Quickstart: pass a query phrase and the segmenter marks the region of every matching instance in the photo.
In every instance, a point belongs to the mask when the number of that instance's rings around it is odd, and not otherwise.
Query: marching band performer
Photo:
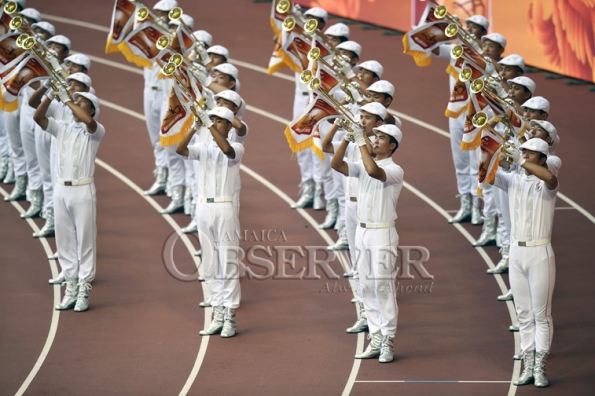
[[[394,282],[397,270],[396,265],[398,238],[394,223],[397,217],[396,206],[403,184],[403,169],[392,161],[392,155],[399,145],[402,138],[402,131],[394,125],[380,125],[372,130],[377,134],[373,147],[374,159],[368,150],[362,126],[354,125],[352,136],[346,132],[346,139],[339,146],[333,157],[331,164],[333,168],[346,176],[357,178],[359,186],[357,198],[357,228],[355,237],[356,259],[360,282],[361,292],[371,338],[371,342],[363,353],[355,356],[357,360],[378,357],[381,363],[391,362],[394,358],[393,345],[396,332],[398,309]],[[347,148],[353,138],[361,153],[361,161],[353,162],[344,160]]]
[[[56,164],[56,183],[54,191],[54,203],[56,222],[56,241],[60,261],[66,282],[65,294],[60,304],[54,307],[58,310],[73,309],[78,312],[87,310],[89,306],[88,298],[96,268],[96,190],[93,182],[94,164],[98,149],[106,130],[98,121],[100,101],[96,96],[87,92],[78,92],[74,94],[74,103],[64,87],[60,85],[57,94],[63,104],[69,108],[73,115],[73,123],[48,117],[46,113],[53,99],[54,91],[49,92],[35,111],[34,120],[44,130],[56,138],[56,157],[59,159]]]
[[[234,237],[239,230],[239,217],[234,203],[239,192],[240,168],[242,158],[244,154],[244,148],[241,143],[229,141],[228,135],[233,126],[234,116],[232,111],[224,107],[217,107],[207,113],[199,107],[195,110],[202,123],[210,132],[212,139],[208,142],[199,142],[189,147],[190,140],[201,126],[197,125],[188,132],[176,150],[178,154],[186,158],[199,161],[199,198],[197,214],[199,234],[201,241],[203,262],[205,266],[205,276],[213,308],[213,320],[207,329],[200,331],[200,335],[211,335],[220,333],[223,338],[233,337],[236,333],[235,311],[240,306],[240,291],[238,254],[239,242],[238,238]]]

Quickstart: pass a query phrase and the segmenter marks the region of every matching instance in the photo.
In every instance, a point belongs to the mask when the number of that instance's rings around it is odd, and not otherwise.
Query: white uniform
[[[551,314],[551,304],[555,281],[555,256],[550,242],[553,224],[555,204],[559,186],[549,191],[544,182],[534,175],[529,176],[522,172],[512,172],[508,173],[498,170],[494,185],[508,191],[512,225],[511,245],[509,261],[510,281],[519,323],[521,342],[521,347],[524,352],[534,350],[538,352],[546,352],[550,350],[553,333],[553,322]]]
[[[362,161],[354,163],[348,162],[349,176],[358,178],[359,182],[358,207],[357,211],[358,219],[358,225],[355,236],[361,292],[366,313],[370,333],[381,331],[383,336],[392,336],[396,335],[398,310],[395,287],[397,250],[399,238],[394,224],[397,217],[396,206],[403,184],[403,169],[394,163],[390,157],[376,162],[386,173],[386,182],[382,182],[369,176],[366,171]]]
[[[38,190],[42,189],[42,180],[41,173],[36,150],[35,129],[36,124],[33,119],[34,109],[28,104],[30,96],[35,91],[30,87],[23,88],[19,97],[20,118],[19,125],[24,156],[25,156],[28,180],[28,190]]]
[[[315,155],[312,150],[302,150],[296,154],[301,174],[301,183],[314,179],[314,171]],[[293,119],[295,119],[307,106],[309,102],[310,96],[307,85],[302,83],[299,78],[300,74],[295,74],[296,87],[293,110]]]
[[[160,143],[160,131],[162,122],[161,113],[163,102],[165,101],[164,96],[170,93],[165,94],[163,81],[159,80],[157,76],[161,69],[155,63],[152,69],[145,68],[143,72],[145,83],[143,95],[144,105],[144,110],[149,136],[154,153],[156,167],[168,167],[168,162],[164,147]]]
[[[235,203],[239,192],[237,187],[240,183],[240,166],[244,151],[243,144],[229,141],[235,152],[235,159],[229,159],[221,150],[214,140],[210,139],[206,144],[200,142],[188,147],[189,152],[188,160],[199,160],[199,169],[198,179],[200,183],[198,188],[197,223],[202,251],[206,283],[211,295],[211,306],[223,306],[229,308],[238,308],[240,304],[239,260],[239,237],[240,225]]]
[[[168,177],[169,182],[172,187],[185,185],[185,166],[183,158],[176,153],[176,145],[165,147],[163,147],[169,170]],[[170,78],[162,80],[164,91],[163,102],[161,103],[160,124],[163,119],[165,114],[168,110],[169,96],[174,83],[174,79]]]
[[[54,193],[55,229],[57,247],[62,270],[67,279],[82,280],[90,282],[94,279],[96,266],[96,192],[93,180],[95,165],[95,160],[100,143],[105,134],[105,128],[97,122],[97,131],[93,134],[88,133],[85,124],[76,122],[68,123],[64,121],[48,118],[48,126],[46,131],[56,138],[56,183]]]
[[[449,127],[451,144],[451,148],[456,175],[458,192],[460,194],[468,194],[477,195],[478,165],[478,161],[477,152],[473,150],[467,151],[460,148],[463,136],[466,114],[465,112],[457,118],[449,118]],[[450,51],[454,45],[442,45],[439,47],[440,53],[440,57],[450,60]],[[451,76],[449,81],[451,93],[455,84],[455,79]]]
[[[15,177],[26,175],[27,171],[27,167],[20,131],[20,119],[21,105],[14,112],[4,112],[4,119],[5,127],[10,144],[11,151],[10,155],[13,163]]]

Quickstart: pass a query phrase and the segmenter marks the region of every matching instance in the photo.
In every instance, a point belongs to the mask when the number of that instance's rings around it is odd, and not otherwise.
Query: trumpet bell
[[[478,93],[482,91],[485,85],[484,81],[481,79],[475,79],[471,84],[470,88],[472,92],[477,94]]]
[[[484,112],[478,112],[473,116],[472,120],[472,124],[476,127],[483,127],[487,122],[488,118],[486,113]]]
[[[183,12],[182,8],[178,7],[174,7],[173,9],[169,11],[168,16],[170,20],[179,20],[183,14]]]
[[[310,49],[307,55],[308,60],[313,61],[319,59],[320,55],[320,50],[318,47],[314,47]]]
[[[283,22],[283,28],[287,31],[292,31],[295,26],[296,22],[294,18],[292,17],[287,17]]]
[[[24,33],[20,35],[19,35],[16,40],[16,44],[19,48],[23,48],[23,42],[30,37],[29,36],[29,35],[25,33]]]
[[[308,70],[304,70],[300,75],[300,81],[305,84],[307,84],[314,78],[313,74],[311,70],[307,69]]]
[[[10,1],[6,3],[3,8],[5,13],[10,14],[11,14],[15,13],[18,9],[18,4],[14,1]]]
[[[9,25],[10,29],[15,30],[19,29],[21,26],[23,22],[23,20],[21,16],[16,16],[12,18]]]
[[[32,36],[28,36],[22,43],[22,48],[26,50],[28,50],[35,46],[36,42],[36,39]]]
[[[276,6],[276,11],[282,14],[287,13],[291,7],[291,2],[288,0],[280,0],[278,4]]]
[[[448,12],[448,8],[444,5],[440,5],[434,9],[434,16],[439,19],[443,19],[447,14]]]
[[[321,83],[319,78],[313,78],[308,85],[308,89],[314,91],[318,90],[320,87]]]
[[[463,82],[465,82],[469,80],[471,78],[472,74],[472,69],[468,67],[464,67],[459,74],[459,80]]]
[[[136,15],[136,17],[138,21],[143,21],[148,18],[149,14],[149,9],[146,7],[141,7],[137,10]]]
[[[183,60],[183,56],[181,54],[177,53],[171,56],[169,62],[174,63],[176,66],[177,67],[182,64]]]
[[[177,67],[174,62],[168,62],[162,69],[163,74],[164,74],[168,76],[172,75],[175,71]]]
[[[457,59],[461,57],[463,55],[464,51],[463,47],[459,44],[454,46],[451,51],[451,58],[453,59]]]
[[[450,38],[450,37],[454,37],[457,33],[459,29],[456,23],[450,23],[445,29],[445,35]]]
[[[318,22],[316,19],[312,18],[310,19],[308,19],[304,25],[304,29],[307,33],[311,34],[315,32],[318,26]]]
[[[170,43],[170,41],[168,37],[166,36],[160,36],[156,43],[156,47],[160,50],[162,50],[168,47]]]

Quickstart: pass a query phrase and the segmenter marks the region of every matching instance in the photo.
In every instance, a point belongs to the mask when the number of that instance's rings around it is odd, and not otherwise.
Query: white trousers
[[[67,279],[78,279],[90,282],[95,278],[96,264],[96,187],[92,184],[77,186],[64,186],[60,184],[55,184],[54,193],[55,235],[57,248],[62,271]]]
[[[343,174],[338,172],[334,170],[331,170],[331,174],[333,179],[334,186],[338,200],[339,204],[339,218],[345,220],[345,190],[346,178]],[[340,142],[344,137],[344,130],[340,129],[336,132],[332,142]]]
[[[44,196],[44,208],[49,208],[53,207],[53,203],[54,179],[52,173],[53,166],[54,161],[52,161],[53,149],[53,141],[55,138],[50,134],[42,130],[40,126],[36,124],[35,129],[35,139],[36,151],[40,169]]]
[[[5,156],[11,156],[10,142],[6,131],[6,127],[4,121],[4,111],[0,110],[0,157]]]
[[[28,105],[29,95],[23,95],[24,102],[20,104],[20,131],[23,150],[25,158],[28,180],[28,190],[37,190],[42,189],[42,182],[41,173],[36,150],[35,129],[36,124],[33,119],[33,116],[35,109]]]
[[[176,153],[176,149],[177,145],[165,147],[164,148],[167,156],[169,172],[168,177],[171,186],[173,187],[183,185],[185,185],[185,160],[181,156]]]
[[[148,87],[145,87],[143,96],[144,102],[144,110],[147,128],[154,154],[156,167],[168,167],[168,160],[164,148],[160,143],[160,130],[162,121],[161,114],[161,110],[164,100],[164,90],[154,90]]]
[[[478,171],[478,160],[476,150],[465,151],[460,148],[462,140],[466,113],[457,118],[449,118],[449,126],[451,142],[451,148],[456,175],[458,192],[460,194],[468,194],[477,195]]]
[[[358,226],[356,232],[357,266],[358,266],[362,297],[371,334],[381,330],[382,335],[395,335],[397,328],[398,305],[397,307],[395,282],[397,270],[396,264],[398,241],[398,235],[394,227],[381,229],[366,229]]]
[[[520,247],[513,244],[510,249],[509,268],[509,277],[519,324],[521,343],[521,350],[526,351],[536,350],[538,352],[546,352],[550,350],[554,330],[551,312],[551,306],[556,274],[555,257],[551,244],[534,247]]]
[[[508,194],[505,190],[498,188],[493,188],[493,193],[497,211],[498,213],[498,226],[502,231],[502,245],[510,245],[510,238],[511,222],[509,204],[509,199]]]
[[[211,298],[212,306],[222,306],[230,308],[239,308],[241,295],[239,278],[240,274],[239,267],[240,257],[238,236],[240,227],[238,217],[232,202],[214,203],[198,202],[197,207],[197,224],[202,253],[202,261],[204,268],[205,279]]]
[[[345,218],[344,218],[348,241],[353,273],[353,279],[355,287],[355,294],[358,302],[362,302],[361,287],[357,262],[356,245],[356,236],[355,236],[357,228],[357,202],[345,200]]]
[[[23,144],[21,139],[20,126],[20,112],[21,106],[17,110],[10,112],[4,114],[4,120],[7,134],[10,141],[11,153],[10,153],[13,163],[15,176],[24,176],[27,172],[27,168],[24,151],[23,150]]]

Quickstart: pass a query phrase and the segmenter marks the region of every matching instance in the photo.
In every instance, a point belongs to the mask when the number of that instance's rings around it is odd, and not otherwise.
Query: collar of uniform
[[[376,160],[377,165],[386,165],[392,162],[392,157],[391,157],[380,160]]]
[[[523,174],[522,179],[526,181],[534,181],[541,180],[538,177],[533,174],[529,175],[527,175],[523,170]]]

